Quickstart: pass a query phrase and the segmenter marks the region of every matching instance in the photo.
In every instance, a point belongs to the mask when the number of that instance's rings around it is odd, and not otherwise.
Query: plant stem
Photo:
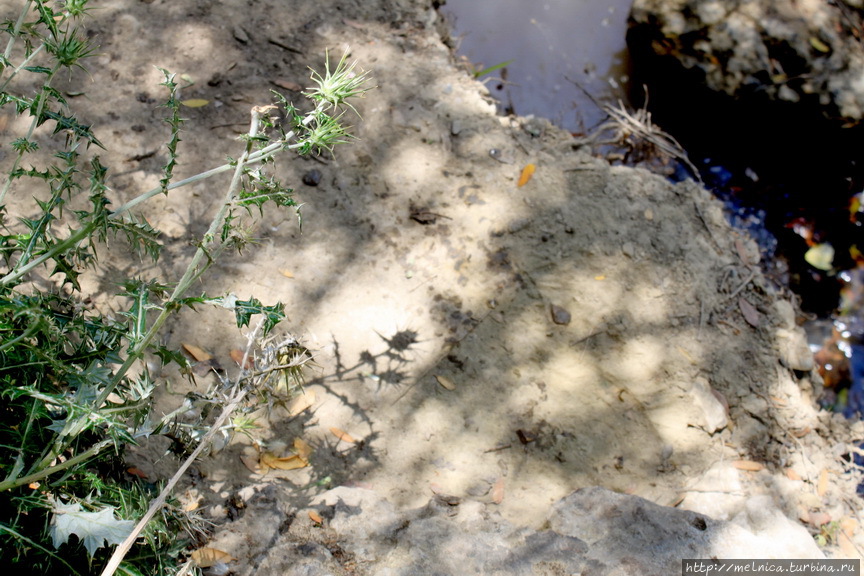
[[[252,119],[247,143],[243,154],[237,162],[234,175],[225,197],[217,213],[185,272],[153,323],[147,331],[129,352],[124,362],[115,372],[111,381],[103,388],[92,405],[101,406],[107,398],[122,381],[132,365],[140,359],[162,327],[176,308],[175,304],[195,281],[205,272],[213,258],[219,255],[223,246],[213,242],[237,194],[245,167],[250,157],[254,138],[257,134],[260,124],[260,113],[263,109],[257,107],[252,109]],[[51,465],[50,464],[87,425],[88,421],[86,417],[81,417],[63,438],[58,438],[52,449],[48,450],[44,457],[30,469],[37,473]],[[202,265],[202,259],[208,257],[208,263]],[[53,466],[47,472],[52,474]],[[214,248],[207,251],[212,243]]]
[[[38,97],[39,101],[37,109],[33,114],[33,117],[25,139],[29,140],[32,136],[38,124],[43,112],[47,98],[46,90],[54,76],[61,66],[58,61],[50,72],[49,72]],[[8,177],[0,193],[0,205],[5,199],[6,195],[11,187],[13,179]],[[24,155],[22,150],[17,156],[9,173],[10,174],[17,170]]]
[[[20,33],[20,30],[29,11],[32,4],[32,0],[27,0],[12,31],[4,53],[4,58],[8,61],[15,43]]]
[[[196,448],[183,463],[155,499],[151,503],[147,511],[139,521],[128,536],[115,550],[108,563],[102,571],[101,576],[112,576],[119,567],[122,561],[142,531],[158,511],[162,508],[173,489],[185,472],[191,465],[209,445],[215,435],[220,432],[227,420],[249,392],[249,387],[238,386],[242,380],[239,376],[237,380],[238,385],[232,398]],[[255,335],[259,330],[256,329],[249,339],[246,353],[248,357],[249,349],[253,344]]]
[[[34,268],[55,257],[73,248],[79,243],[90,236],[98,224],[93,223],[85,226],[66,239],[56,244],[42,255],[23,266],[12,271],[0,279],[0,285],[9,284],[16,281]],[[283,139],[255,152],[249,153],[243,164],[247,165],[267,160],[280,150],[298,148],[299,144],[288,145],[284,142],[295,135],[292,131]],[[229,163],[169,185],[167,189],[172,190],[206,179],[229,170],[234,166]],[[116,218],[141,203],[163,192],[161,187],[151,189],[145,193],[122,205],[116,210],[111,212],[110,218]],[[0,202],[5,191],[0,194]]]
[[[87,450],[63,462],[42,470],[14,480],[7,480],[0,482],[0,492],[11,489],[40,480],[59,471],[61,471],[85,461],[99,453],[105,447],[112,444],[113,440],[109,439],[105,439],[91,447]]]

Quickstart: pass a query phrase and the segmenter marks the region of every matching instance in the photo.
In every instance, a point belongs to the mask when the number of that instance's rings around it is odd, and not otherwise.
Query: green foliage
[[[266,338],[286,316],[282,303],[266,305],[254,297],[191,295],[186,294],[226,249],[244,249],[250,235],[240,227],[242,213],[261,212],[267,204],[300,212],[290,190],[273,175],[276,156],[289,149],[301,154],[326,151],[351,138],[340,122],[349,99],[364,95],[367,78],[343,57],[332,71],[328,54],[324,74],[311,74],[317,87],[306,94],[315,108],[303,115],[282,96],[276,97],[286,119],[282,125],[269,118],[276,105],[255,108],[239,159],[179,182],[174,181],[183,124],[174,75],[164,69],[168,133],[160,185],[115,208],[110,197],[109,170],[95,153],[104,146],[51,83],[62,69],[82,68],[94,49],[81,28],[88,14],[88,0],[22,0],[20,17],[0,24],[7,48],[0,58],[0,107],[31,120],[26,132],[9,136],[10,161],[0,193],[0,558],[13,568],[36,574],[86,574],[105,567],[111,550],[147,510],[158,489],[124,473],[123,449],[141,437],[164,434],[183,455],[192,451],[212,422],[216,407],[234,407],[228,399],[248,397],[269,404],[302,386],[302,369],[312,356],[297,340]],[[162,246],[159,232],[132,209],[151,198],[229,171],[234,174],[184,274],[176,279],[140,277],[123,280],[114,296],[126,304],[115,317],[99,314],[81,279],[96,272],[97,259],[105,241],[124,241],[141,259],[158,260]],[[153,394],[163,383],[152,380],[146,360],[190,368],[182,353],[157,343],[163,325],[182,307],[215,306],[233,311],[237,328],[259,325],[249,340],[251,367],[188,400],[176,413],[193,411],[199,416],[179,422],[172,414],[153,422],[151,412]],[[181,563],[187,543],[202,540],[207,526],[168,499],[142,533],[144,544],[134,547],[116,571],[127,574],[165,574]],[[239,406],[240,413],[221,433],[246,432],[255,427],[251,406]]]
[[[496,64],[480,70],[475,70],[472,74],[474,78],[479,78],[483,76],[491,73],[506,67],[513,63],[515,60],[509,60]]]

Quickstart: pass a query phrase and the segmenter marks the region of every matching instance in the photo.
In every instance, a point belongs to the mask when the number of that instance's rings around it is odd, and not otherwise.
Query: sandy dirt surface
[[[259,245],[219,261],[200,289],[286,303],[289,317],[283,326],[314,350],[317,366],[308,376],[314,406],[294,417],[277,408],[254,434],[260,442],[290,444],[299,436],[315,448],[307,469],[257,474],[241,462],[254,448],[242,437],[199,464],[178,493],[218,523],[213,542],[246,563],[275,536],[278,526],[262,522],[263,534],[231,535],[231,518],[269,503],[287,517],[331,486],[352,485],[372,488],[400,507],[420,506],[436,493],[495,503],[503,519],[539,529],[551,503],[580,487],[596,485],[717,516],[731,516],[751,494],[769,494],[786,514],[807,523],[816,511],[846,525],[849,542],[833,539],[836,554],[857,554],[859,501],[840,457],[856,437],[850,425],[815,408],[818,387],[808,370],[791,370],[803,346],[791,295],[762,276],[756,245],[726,224],[720,204],[695,184],[672,185],[647,171],[613,166],[543,120],[497,117],[484,88],[460,68],[436,31],[436,13],[417,0],[199,2],[109,0],[101,3],[90,28],[101,49],[89,76],[76,72],[70,83],[88,92],[74,103],[110,151],[102,156],[119,202],[157,185],[167,136],[158,66],[192,78],[181,97],[208,99],[209,105],[187,110],[178,177],[186,177],[241,153],[236,136],[245,130],[250,106],[268,103],[270,88],[309,84],[307,66],[322,67],[325,48],[340,54],[346,47],[379,87],[358,105],[357,141],[330,157],[285,159],[281,174],[304,205],[302,235],[293,214],[268,211],[252,231]],[[222,196],[227,177],[155,201],[145,212],[166,245],[157,269],[129,261],[120,245],[104,261],[110,274],[178,277],[210,219],[213,199]],[[170,325],[169,345],[196,344],[231,369],[230,352],[246,342],[227,311],[184,312]],[[177,462],[153,444],[130,452],[130,461],[153,479],[170,475]],[[521,170],[529,163],[537,166],[533,179],[517,187]],[[301,182],[312,170],[321,174],[316,187]],[[353,442],[338,439],[331,427],[347,432]],[[177,398],[166,396],[159,405],[166,411]]]

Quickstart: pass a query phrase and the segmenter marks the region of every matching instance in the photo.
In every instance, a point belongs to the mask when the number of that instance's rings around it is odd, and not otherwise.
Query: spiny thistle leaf
[[[93,512],[85,512],[79,503],[65,504],[57,500],[52,509],[54,515],[51,524],[51,534],[53,543],[56,548],[67,542],[70,536],[74,534],[82,542],[91,558],[100,547],[120,544],[132,531],[136,522],[128,520],[117,520],[114,515],[114,507],[105,507]]]

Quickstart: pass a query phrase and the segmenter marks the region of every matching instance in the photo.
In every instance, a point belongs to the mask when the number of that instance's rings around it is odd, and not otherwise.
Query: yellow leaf
[[[313,510],[309,510],[308,513],[309,518],[315,523],[321,525],[319,524],[323,524],[323,520],[321,516],[315,511]]]
[[[189,99],[181,101],[181,104],[187,107],[193,108],[197,108],[206,106],[210,102],[205,99]]]
[[[301,438],[296,438],[294,441],[294,451],[300,458],[304,460],[308,460],[308,457],[313,453],[313,448]]]
[[[285,269],[278,269],[279,273],[285,277],[291,279],[295,278],[294,277],[293,273],[289,270]]]
[[[533,164],[527,164],[523,169],[521,173],[520,177],[517,183],[517,187],[522,187],[531,179],[537,167]]]
[[[234,560],[228,553],[214,548],[205,547],[196,550],[191,553],[192,560],[200,567],[204,568],[211,567],[219,563],[228,563]]]
[[[833,260],[835,253],[833,245],[826,243],[817,244],[808,249],[804,256],[805,261],[815,268],[826,271],[830,271],[833,266]]]
[[[810,44],[813,48],[822,53],[828,53],[832,49],[828,45],[823,42],[818,38],[812,35],[809,39]]]
[[[330,428],[331,433],[341,440],[348,443],[355,443],[356,441],[354,438],[344,431],[340,429],[335,427]]]
[[[260,458],[260,465],[266,469],[291,470],[302,468],[308,466],[308,461],[295,454],[287,457],[278,457],[274,454],[270,452],[263,452]]]
[[[444,388],[448,390],[452,391],[456,389],[454,382],[450,379],[444,376],[440,375],[435,375],[436,381]]]
[[[211,355],[201,348],[197,346],[189,344],[182,344],[183,350],[197,362],[207,362],[212,359],[212,355]]]
[[[820,474],[818,481],[817,488],[817,494],[820,498],[824,496],[828,489],[828,469],[823,469]]]
[[[761,463],[747,460],[737,460],[732,462],[733,467],[740,470],[750,471],[754,471],[754,472],[762,470],[765,466]]]

